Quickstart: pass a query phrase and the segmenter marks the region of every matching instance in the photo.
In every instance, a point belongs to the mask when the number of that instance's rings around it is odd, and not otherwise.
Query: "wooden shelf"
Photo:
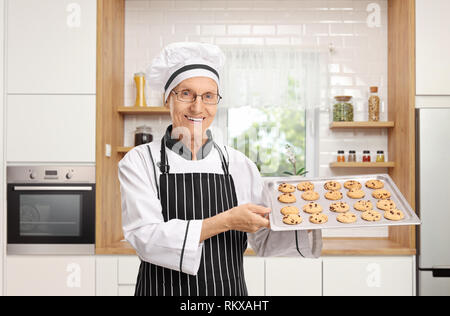
[[[118,153],[122,153],[126,154],[127,153],[135,147],[117,147],[117,151]]]
[[[331,169],[332,168],[394,168],[395,166],[395,162],[376,163],[376,162],[369,163],[365,162],[335,162],[330,164]]]
[[[351,129],[355,128],[366,129],[387,128],[391,128],[395,127],[395,122],[391,121],[387,121],[389,122],[333,122],[330,124],[330,128],[333,129]]]
[[[132,115],[153,115],[170,114],[170,110],[165,107],[119,107],[117,110],[119,113],[125,115],[125,114]]]

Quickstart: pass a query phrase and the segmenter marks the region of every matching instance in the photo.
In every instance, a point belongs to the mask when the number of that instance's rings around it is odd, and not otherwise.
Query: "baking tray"
[[[311,230],[324,229],[355,228],[393,226],[413,226],[422,224],[420,220],[414,211],[389,175],[381,174],[375,175],[353,176],[328,178],[320,178],[310,179],[301,177],[273,178],[265,181],[265,191],[268,202],[272,211],[269,216],[272,230],[277,231]],[[306,204],[310,202],[301,198],[302,192],[297,189],[294,193],[297,200],[295,203],[287,204],[279,202],[278,198],[282,193],[278,191],[278,186],[282,183],[287,183],[295,186],[299,183],[305,181],[311,181],[315,186],[315,191],[320,194],[320,198],[317,202],[324,208],[322,213],[328,216],[328,222],[320,225],[314,224],[309,221],[311,214],[305,213],[301,208]],[[372,197],[373,190],[365,187],[365,182],[374,179],[384,181],[385,189],[392,193],[391,199],[396,203],[398,209],[404,212],[405,218],[400,221],[391,221],[384,218],[384,211],[377,209],[376,204],[378,200]],[[349,224],[340,223],[337,220],[338,213],[331,212],[328,207],[335,202],[347,202],[350,206],[350,211],[358,216],[357,222]],[[370,200],[374,207],[373,209],[377,211],[382,215],[382,219],[377,222],[367,222],[361,218],[362,212],[355,210],[353,206],[358,200]],[[303,219],[302,223],[298,225],[287,225],[282,222],[283,216],[279,211],[286,206],[296,206],[300,211],[300,215]],[[326,191],[323,186],[328,181],[336,181],[341,183],[342,187],[341,191],[345,197],[342,200],[332,201],[325,198]],[[344,188],[344,183],[349,180],[354,180],[358,181],[363,185],[362,189],[367,195],[361,199],[352,199],[347,196],[348,189]]]

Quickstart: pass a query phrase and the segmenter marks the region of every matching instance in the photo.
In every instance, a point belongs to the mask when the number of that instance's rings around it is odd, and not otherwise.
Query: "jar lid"
[[[377,151],[377,154],[384,154],[384,151]]]
[[[146,74],[142,72],[138,72],[140,73],[135,73],[134,77],[135,76],[136,77],[145,77]]]
[[[370,154],[370,151],[368,150],[364,150],[363,153],[366,154]]]
[[[378,87],[374,86],[372,87],[370,87],[370,92],[373,93],[377,93],[378,91]]]
[[[136,132],[145,132],[150,133],[152,132],[152,128],[148,126],[144,125],[145,126],[140,126],[136,128]]]
[[[352,150],[350,150],[349,153],[352,154],[356,154],[356,151]]]
[[[335,99],[336,101],[341,102],[347,102],[351,101],[352,97],[353,96],[336,96]]]
[[[342,150],[340,150],[339,149],[338,154],[343,154],[346,152]]]

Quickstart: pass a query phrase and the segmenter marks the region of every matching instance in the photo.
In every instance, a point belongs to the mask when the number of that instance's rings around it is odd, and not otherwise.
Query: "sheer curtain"
[[[305,50],[295,47],[221,47],[227,58],[221,81],[221,92],[223,99],[219,106],[214,132],[225,143],[245,153],[251,160],[255,162],[264,176],[279,176],[286,172],[294,172],[293,167],[287,160],[286,145],[291,146],[297,159],[297,169],[303,166],[311,169],[315,159],[312,154],[315,148],[314,133],[311,125],[314,120],[314,114],[326,102],[328,77],[327,53],[313,50]]]

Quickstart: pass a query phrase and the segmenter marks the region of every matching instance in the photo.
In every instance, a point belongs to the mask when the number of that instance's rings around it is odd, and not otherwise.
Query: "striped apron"
[[[196,277],[182,272],[184,245],[180,261],[180,272],[142,261],[140,266],[135,293],[136,296],[248,296],[243,269],[243,254],[247,247],[247,237],[246,233],[235,231],[229,231],[215,236],[204,241],[200,266]],[[187,237],[190,220],[199,220],[209,218],[234,207],[238,205],[233,178],[229,173],[229,164],[220,148],[214,144],[220,155],[224,175],[207,173],[171,174],[166,154],[166,144],[164,138],[161,142],[161,161],[159,165],[161,172],[159,185],[157,189],[162,208],[162,212],[165,222],[175,219],[187,221],[186,232]],[[148,147],[150,156],[154,169],[156,168],[150,148]]]

